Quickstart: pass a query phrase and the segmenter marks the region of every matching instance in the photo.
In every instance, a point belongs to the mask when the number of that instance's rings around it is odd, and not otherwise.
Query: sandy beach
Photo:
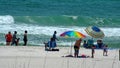
[[[70,47],[59,47],[57,48],[61,51],[46,51],[45,52],[44,47],[36,46],[0,46],[0,68],[102,68],[100,67],[105,68],[118,68],[120,67],[119,54],[119,50],[117,49],[109,49],[108,52],[108,56],[103,56],[103,51],[99,49],[96,49],[95,52],[95,57],[93,58],[87,57],[89,58],[84,58],[80,57],[82,58],[66,57],[62,57],[70,54]],[[80,54],[80,56],[84,54],[84,55],[91,56],[91,51],[92,50],[88,49],[81,48],[80,51],[79,56]],[[73,48],[72,50],[72,56],[74,53]]]

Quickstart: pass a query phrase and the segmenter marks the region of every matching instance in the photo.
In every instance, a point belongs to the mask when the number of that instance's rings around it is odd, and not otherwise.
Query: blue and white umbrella
[[[102,30],[96,26],[90,26],[86,28],[85,31],[86,31],[88,35],[92,36],[94,38],[103,38],[105,36]]]

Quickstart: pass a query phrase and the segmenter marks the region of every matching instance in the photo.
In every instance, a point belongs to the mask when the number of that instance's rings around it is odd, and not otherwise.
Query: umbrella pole
[[[71,42],[70,50],[70,54],[72,57],[72,44]]]

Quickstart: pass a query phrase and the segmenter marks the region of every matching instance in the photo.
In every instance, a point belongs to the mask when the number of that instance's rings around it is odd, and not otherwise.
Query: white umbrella
[[[96,26],[90,26],[86,28],[85,31],[86,31],[88,35],[92,36],[94,38],[103,38],[105,36],[102,30]]]

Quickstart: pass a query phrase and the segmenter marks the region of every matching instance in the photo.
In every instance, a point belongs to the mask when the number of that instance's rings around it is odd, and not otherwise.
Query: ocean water
[[[35,15],[40,16],[38,15],[42,16],[46,16],[50,15],[48,16],[59,15],[72,15],[79,16],[77,15],[84,16],[92,16],[99,17],[97,16],[102,17],[119,17],[120,15],[120,9],[119,11],[120,5],[120,0],[0,0],[0,14],[3,15],[9,15],[9,14],[13,15],[22,16],[26,15],[29,16],[29,15],[31,16]]]
[[[120,47],[120,42],[119,44],[120,38],[120,8],[120,1],[118,0],[75,0],[24,0],[20,1],[16,0],[7,0],[0,0],[0,42],[2,45],[5,44],[5,39],[4,35],[9,31],[13,32],[16,31],[18,32],[17,38],[18,36],[20,39],[20,44],[23,44],[23,35],[25,30],[29,31],[28,32],[28,44],[37,45],[44,45],[43,42],[45,42],[49,41],[49,40],[53,34],[54,31],[57,31],[57,36],[59,40],[57,43],[60,46],[68,46],[73,45],[75,40],[79,38],[68,38],[60,37],[60,34],[64,32],[64,31],[73,30],[78,31],[86,35],[86,38],[83,39],[86,40],[92,38],[85,32],[85,28],[89,26],[97,26],[104,32],[105,36],[103,39],[103,42],[107,44],[111,47],[118,48]],[[94,38],[95,41],[98,39]]]
[[[107,44],[111,45],[112,44],[117,45],[117,47],[119,47],[120,35],[120,27],[119,29],[120,24],[120,20],[115,18],[116,19],[108,18],[97,18],[81,16],[68,16],[64,15],[58,16],[19,16],[3,15],[5,16],[0,16],[0,34],[0,42],[4,44],[5,44],[5,40],[4,35],[9,31],[11,31],[13,33],[15,31],[19,32],[18,33],[17,37],[21,38],[20,39],[20,43],[23,43],[23,35],[25,30],[29,31],[28,32],[28,40],[29,38],[28,44],[39,45],[43,45],[43,42],[47,42],[52,36],[54,31],[57,31],[57,36],[59,40],[58,42],[57,40],[58,45],[63,45],[65,46],[73,44],[76,39],[79,39],[77,38],[68,38],[60,37],[60,34],[66,31],[71,30],[78,31],[86,35],[86,38],[84,40],[90,39],[91,37],[85,31],[85,29],[86,27],[94,25],[97,26],[104,32],[105,36],[103,39],[103,41]],[[95,41],[98,39],[94,39]],[[114,45],[113,47],[115,47]],[[71,42],[73,43],[70,43]]]

